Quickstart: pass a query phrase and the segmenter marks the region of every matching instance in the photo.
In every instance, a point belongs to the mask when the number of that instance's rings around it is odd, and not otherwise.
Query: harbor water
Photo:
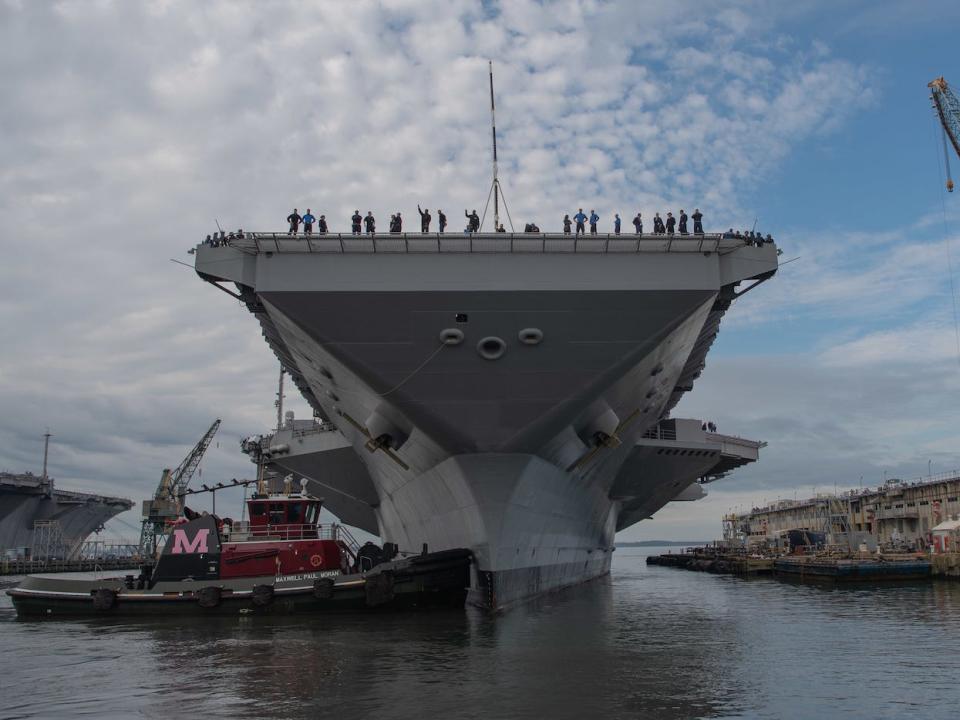
[[[955,718],[960,704],[960,669],[955,660],[960,641],[960,582],[936,581],[870,587],[792,584],[769,578],[745,579],[645,565],[645,556],[666,548],[621,548],[616,552],[611,576],[570,591],[549,595],[497,617],[470,610],[363,616],[156,620],[17,621],[9,597],[0,599],[0,718],[154,717],[373,718],[703,718]]]

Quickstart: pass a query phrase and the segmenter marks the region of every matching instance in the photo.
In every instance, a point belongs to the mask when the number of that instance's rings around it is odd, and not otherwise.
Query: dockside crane
[[[164,469],[157,489],[152,499],[143,501],[143,521],[139,546],[141,557],[150,558],[156,553],[158,541],[166,532],[167,524],[179,517],[181,510],[181,499],[221,423],[218,417],[203,436],[175,470]]]
[[[951,176],[947,143],[948,138],[959,158],[960,156],[960,99],[955,95],[945,79],[941,76],[927,84],[931,91],[931,98],[934,108],[937,112],[942,127],[947,190],[951,193],[955,187]]]

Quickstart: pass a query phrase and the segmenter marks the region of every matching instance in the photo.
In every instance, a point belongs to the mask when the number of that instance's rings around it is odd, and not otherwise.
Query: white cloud
[[[0,212],[4,213],[4,260],[0,268],[0,320],[5,331],[0,358],[0,466],[12,470],[37,466],[39,434],[49,424],[56,435],[55,472],[64,481],[138,497],[151,490],[162,466],[176,463],[216,414],[225,418],[223,450],[210,459],[210,471],[233,477],[247,471],[246,459],[226,449],[239,437],[269,425],[276,363],[247,313],[169,260],[221,224],[250,229],[277,228],[291,206],[310,207],[341,228],[355,207],[412,215],[417,202],[457,216],[462,207],[482,207],[490,181],[486,59],[496,59],[501,170],[514,220],[557,228],[564,213],[580,205],[597,208],[604,218],[699,204],[712,226],[743,225],[742,195],[771,174],[799,141],[842,123],[871,93],[866,69],[777,32],[777,17],[750,4],[739,10],[720,3],[505,2],[490,8],[478,1],[430,2],[274,3],[7,3],[0,6],[0,129]],[[918,250],[875,265],[865,276],[848,266],[832,271],[829,256],[815,258],[812,239],[803,263],[762,291],[784,308],[800,283],[811,282],[811,305],[839,306],[862,293],[883,306],[893,290],[920,299],[929,291],[897,284],[935,261]]]

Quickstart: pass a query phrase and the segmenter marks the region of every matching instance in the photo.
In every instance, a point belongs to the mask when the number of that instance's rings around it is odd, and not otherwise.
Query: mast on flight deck
[[[491,110],[492,143],[493,153],[493,180],[484,211],[484,220],[489,207],[490,195],[492,195],[494,204],[494,233],[500,228],[499,203],[501,198],[513,233],[513,226],[508,207],[498,177],[498,165],[496,135],[494,94],[493,83],[492,61],[488,61],[489,65],[490,98]]]
[[[491,107],[492,140],[493,156],[493,183],[494,217],[494,232],[499,228],[499,211],[498,196],[500,191],[498,177],[497,151],[495,117],[495,109],[492,66],[492,59],[489,64],[490,101]]]

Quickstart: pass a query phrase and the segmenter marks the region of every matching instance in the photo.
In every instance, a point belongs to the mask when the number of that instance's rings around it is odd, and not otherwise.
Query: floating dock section
[[[773,563],[775,574],[805,579],[814,579],[868,581],[906,580],[927,579],[931,578],[931,560],[913,557],[895,558],[830,558],[811,556],[778,557]]]

